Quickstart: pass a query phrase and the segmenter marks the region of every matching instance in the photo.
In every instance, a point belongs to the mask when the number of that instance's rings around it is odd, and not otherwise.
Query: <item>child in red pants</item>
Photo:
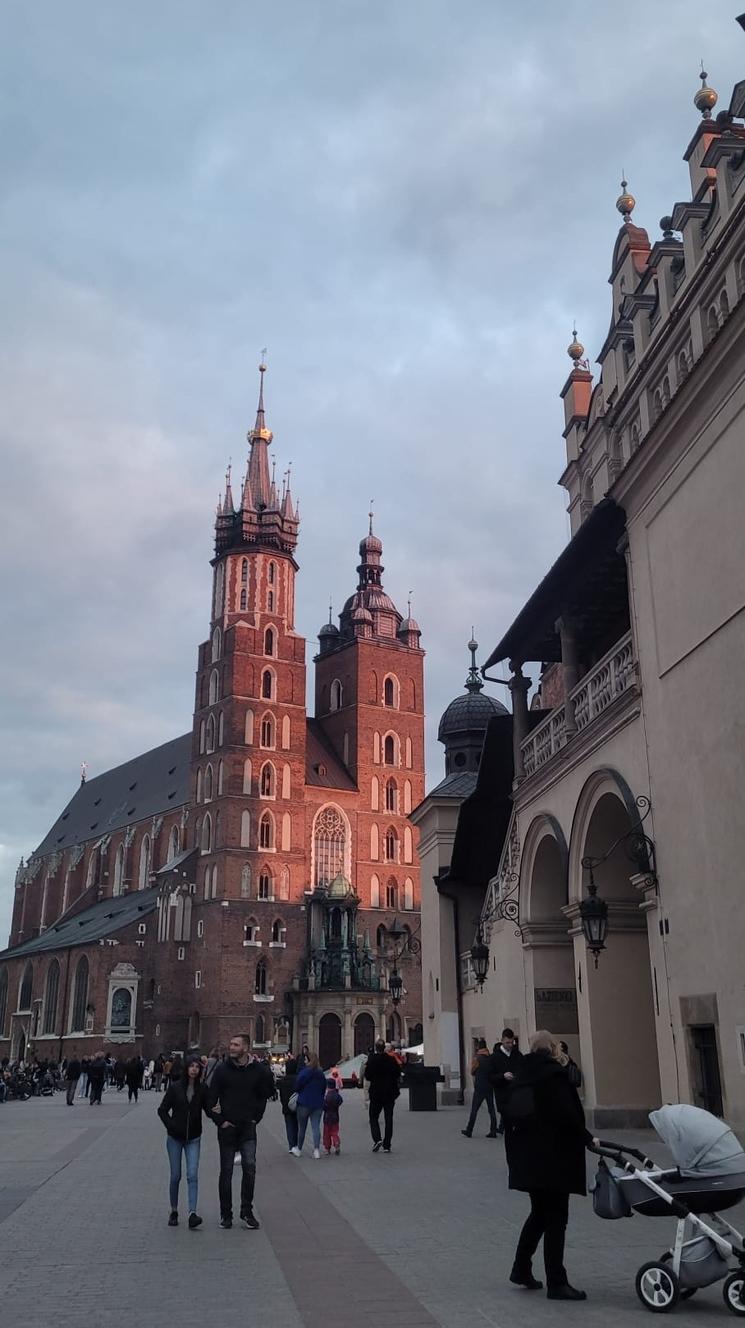
[[[327,1087],[324,1099],[323,1120],[323,1146],[326,1156],[333,1152],[340,1155],[339,1117],[339,1110],[343,1102],[343,1098],[332,1078],[327,1080]]]

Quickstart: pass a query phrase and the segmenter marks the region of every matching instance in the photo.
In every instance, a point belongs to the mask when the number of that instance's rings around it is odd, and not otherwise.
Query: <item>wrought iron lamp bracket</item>
[[[658,882],[656,867],[656,846],[651,837],[644,832],[642,825],[652,811],[651,800],[645,795],[640,795],[634,800],[638,815],[636,823],[630,829],[619,836],[601,856],[583,856],[581,866],[590,873],[590,882],[594,885],[594,870],[610,858],[616,849],[622,844],[628,860],[636,866],[638,873],[645,877],[643,884],[645,888],[657,888]]]

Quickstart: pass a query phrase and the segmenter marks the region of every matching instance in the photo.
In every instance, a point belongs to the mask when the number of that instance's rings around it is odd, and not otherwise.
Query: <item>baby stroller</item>
[[[633,1148],[599,1140],[600,1161],[593,1189],[593,1205],[597,1215],[608,1219],[632,1215],[632,1211],[647,1217],[673,1216],[678,1219],[674,1244],[656,1260],[645,1263],[637,1272],[635,1286],[641,1303],[654,1314],[671,1311],[679,1300],[692,1297],[697,1290],[723,1280],[724,1303],[733,1314],[745,1316],[745,1243],[742,1235],[719,1215],[745,1197],[745,1152],[727,1124],[704,1110],[690,1105],[668,1105],[650,1114],[649,1121],[671,1152],[677,1167],[666,1171]],[[628,1156],[638,1160],[640,1168],[628,1161]],[[609,1168],[604,1159],[612,1159],[616,1166]]]

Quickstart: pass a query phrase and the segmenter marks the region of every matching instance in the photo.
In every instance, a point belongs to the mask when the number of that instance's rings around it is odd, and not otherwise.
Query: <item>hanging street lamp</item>
[[[471,948],[470,953],[474,971],[479,988],[483,990],[483,985],[488,975],[489,967],[490,951],[484,940],[480,927],[475,942]]]
[[[403,985],[402,979],[395,966],[389,978],[389,989],[392,1003],[396,1008],[401,1000]]]
[[[595,863],[595,859],[586,857],[582,861],[582,865],[590,874],[587,896],[582,899],[579,905],[579,911],[583,933],[588,947],[594,958],[594,965],[597,970],[599,954],[604,950],[608,927],[608,904],[597,893],[593,870]]]

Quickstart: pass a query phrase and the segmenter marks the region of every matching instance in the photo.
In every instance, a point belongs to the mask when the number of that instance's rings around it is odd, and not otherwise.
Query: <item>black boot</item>
[[[535,1290],[542,1289],[543,1283],[534,1277],[530,1268],[524,1271],[520,1269],[514,1264],[509,1279],[512,1284],[520,1286],[530,1290]]]
[[[587,1298],[585,1292],[574,1288],[567,1283],[565,1284],[547,1288],[547,1298],[554,1300],[579,1301],[583,1301]]]

